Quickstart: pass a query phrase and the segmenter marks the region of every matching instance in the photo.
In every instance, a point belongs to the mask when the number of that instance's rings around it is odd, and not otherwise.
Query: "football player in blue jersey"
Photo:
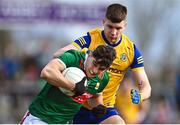
[[[133,83],[137,83],[138,90],[133,89],[128,93],[131,95],[132,103],[137,104],[144,100],[149,98],[151,94],[151,87],[147,76],[145,71],[143,58],[138,48],[123,32],[125,30],[127,23],[126,19],[127,15],[127,8],[123,5],[114,3],[108,6],[106,11],[106,15],[103,21],[103,25],[104,29],[96,28],[91,30],[84,36],[80,37],[72,42],[72,43],[58,50],[54,53],[54,57],[58,56],[69,49],[82,50],[85,48],[92,50],[99,45],[107,45],[114,48],[117,54],[116,58],[113,63],[108,70],[110,75],[110,79],[107,85],[103,91],[103,102],[107,109],[105,114],[101,111],[105,110],[100,108],[98,109],[94,109],[88,105],[93,102],[93,99],[87,101],[87,102],[84,106],[74,118],[74,123],[78,124],[82,123],[83,124],[97,123],[114,124],[116,123],[121,124],[125,124],[124,120],[120,117],[117,111],[114,106],[116,98],[116,93],[128,69],[130,68],[134,75],[137,80]]]

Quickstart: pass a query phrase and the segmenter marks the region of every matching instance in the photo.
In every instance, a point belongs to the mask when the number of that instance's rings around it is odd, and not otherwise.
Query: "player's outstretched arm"
[[[134,92],[134,97],[139,97],[140,99],[140,101],[142,101],[149,98],[151,94],[151,88],[148,78],[144,69],[140,69],[142,70],[133,71],[133,73],[137,81],[139,91],[138,89],[138,91],[134,91],[133,89],[133,92],[130,93],[133,94]]]
[[[57,50],[53,55],[54,58],[57,58],[58,57],[65,52],[71,49],[75,50],[79,50],[72,44],[70,44],[66,46]]]

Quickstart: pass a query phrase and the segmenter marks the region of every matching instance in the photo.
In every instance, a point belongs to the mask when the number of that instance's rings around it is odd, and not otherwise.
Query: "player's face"
[[[106,67],[105,66],[101,66],[98,64],[97,63],[95,59],[92,55],[89,55],[89,56],[86,61],[85,68],[86,73],[87,77],[92,78],[90,77],[95,77],[95,76],[100,74],[104,72],[106,69]]]
[[[125,20],[124,20],[119,23],[113,23],[109,20],[107,19],[105,19],[103,20],[104,32],[107,39],[111,44],[115,43],[120,40],[120,38],[122,34],[122,33],[124,30],[127,24]]]

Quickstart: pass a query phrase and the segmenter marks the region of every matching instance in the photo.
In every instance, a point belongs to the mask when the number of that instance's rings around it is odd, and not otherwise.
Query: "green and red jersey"
[[[100,93],[104,89],[107,84],[109,80],[109,76],[107,72],[105,72],[103,78],[99,78],[98,76],[91,78],[88,79],[88,81],[87,92],[80,96],[76,97],[70,97],[61,92],[59,88],[50,84],[51,83],[46,83],[46,85],[45,86],[33,101],[29,107],[29,112],[33,115],[48,123],[49,124],[65,124],[72,120],[74,116],[79,110],[82,105],[88,98],[92,97],[92,94]],[[84,65],[84,61],[87,57],[87,54],[73,50],[69,50],[63,54],[59,57],[60,61],[64,63],[66,67],[66,68],[71,67],[77,67],[83,70]]]

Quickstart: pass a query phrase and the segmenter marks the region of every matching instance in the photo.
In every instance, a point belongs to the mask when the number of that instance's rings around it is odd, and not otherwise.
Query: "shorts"
[[[103,116],[99,118],[95,117],[91,111],[92,110],[85,109],[87,108],[82,107],[79,112],[75,115],[73,120],[73,124],[98,124],[104,120],[114,115],[119,115],[116,109],[114,108],[107,108],[106,114]]]
[[[25,125],[30,124],[42,124],[47,125],[49,124],[43,121],[37,117],[36,117],[31,114],[29,114],[31,113],[27,111],[20,123],[21,124],[27,124]]]

